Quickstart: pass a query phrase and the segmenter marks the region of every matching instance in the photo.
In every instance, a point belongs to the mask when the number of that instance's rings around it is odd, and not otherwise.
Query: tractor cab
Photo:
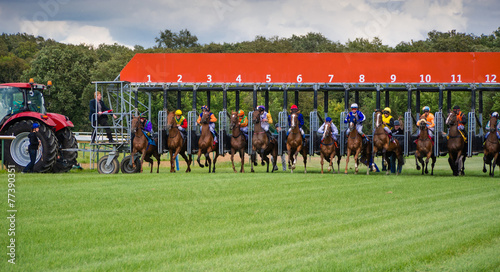
[[[42,92],[46,87],[42,85],[35,85],[32,90],[30,84],[18,83],[12,83],[10,84],[0,84],[0,116],[3,117],[9,115],[13,115],[21,112],[28,111],[37,112],[43,114],[47,113],[44,104],[44,100]]]

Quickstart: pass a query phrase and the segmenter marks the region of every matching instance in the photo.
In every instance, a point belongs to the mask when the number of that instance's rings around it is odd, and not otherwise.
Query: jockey
[[[305,134],[302,128],[304,124],[304,119],[303,115],[299,112],[298,108],[296,105],[292,105],[291,108],[291,112],[294,113],[298,113],[299,129],[303,140],[305,140]],[[291,125],[291,115],[288,115],[288,124],[290,128],[289,129],[287,133],[287,137],[290,132],[292,128],[290,127]]]
[[[497,112],[493,112],[491,115],[491,117],[497,117],[497,123],[492,125],[496,125],[497,129],[496,133],[497,135],[497,137],[500,141],[500,133],[499,135],[500,127],[500,120],[499,113]],[[490,132],[491,131],[489,131],[492,124],[491,125],[489,120],[485,128],[488,131],[485,136],[485,139],[489,136]]]
[[[393,137],[392,136],[392,130],[394,127],[394,119],[391,115],[391,110],[389,107],[385,107],[387,108],[384,108],[383,113],[382,120],[385,132],[388,134],[389,138],[389,140],[395,143],[395,141]]]
[[[330,123],[332,129],[332,133],[331,136],[335,142],[336,141],[337,141],[338,130],[334,123],[332,121],[331,117],[326,117],[325,121],[322,125],[318,130],[317,132],[323,134],[324,134],[326,124],[329,123]],[[323,135],[321,141],[323,141],[324,140]]]
[[[464,125],[467,123],[466,118],[462,112],[461,111],[459,106],[457,105],[453,107],[453,111],[456,115],[457,116],[458,128],[460,131],[464,131]]]
[[[367,142],[369,141],[368,137],[362,132],[363,126],[362,122],[365,121],[366,117],[364,115],[361,111],[358,111],[358,104],[354,103],[351,106],[351,112],[348,113],[347,116],[343,122],[347,124],[349,119],[353,117],[355,117],[357,122],[356,125],[356,129],[361,136],[362,134],[362,138]],[[346,135],[350,133],[350,130],[349,127],[346,131]]]
[[[243,110],[239,110],[238,112],[238,116],[240,123],[240,131],[242,131],[246,139],[248,139],[248,118]]]
[[[144,130],[146,134],[148,137],[151,137],[153,132],[152,127],[152,123],[144,117],[140,117],[142,128],[143,132]]]
[[[217,119],[213,113],[209,110],[208,106],[204,105],[201,108],[202,112],[199,116],[197,120],[197,123],[201,126],[201,119],[204,112],[208,112],[209,114],[210,119],[209,122],[209,127],[210,131],[213,135],[214,139],[214,143],[216,143],[218,142],[217,138],[217,134],[215,130],[215,123],[217,120]],[[201,127],[199,128],[201,129]]]
[[[428,106],[424,106],[422,109],[424,113],[422,115],[420,119],[424,119],[427,123],[428,133],[430,138],[432,139],[435,126],[434,119],[434,115],[430,112],[430,108]]]
[[[182,111],[179,109],[178,108],[175,112],[175,121],[178,129],[181,133],[182,138],[185,139],[186,135],[186,131],[188,124],[187,126],[187,121],[183,115]]]
[[[262,105],[256,107],[260,114],[260,120],[262,129],[265,131],[270,141],[272,138],[269,129],[269,124],[272,124],[273,122],[273,118],[272,120],[271,114],[265,111],[265,107]]]

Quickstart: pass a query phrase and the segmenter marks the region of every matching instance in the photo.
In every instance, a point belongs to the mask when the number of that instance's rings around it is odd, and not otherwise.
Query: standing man
[[[30,159],[30,163],[24,168],[22,172],[25,173],[32,173],[33,171],[34,166],[36,162],[37,152],[41,143],[37,135],[36,134],[38,133],[40,125],[37,123],[33,123],[31,132],[30,132],[28,136],[29,142],[28,150]]]
[[[102,113],[107,113],[112,111],[104,104],[102,100],[102,96],[99,91],[94,94],[95,98],[90,101],[90,108],[89,119],[93,128],[91,143],[95,143],[95,139],[97,130],[95,127],[100,126],[104,126],[106,131],[107,137],[110,143],[114,143],[112,136],[111,130],[108,126],[108,116]],[[117,117],[114,113],[113,116],[116,120]]]

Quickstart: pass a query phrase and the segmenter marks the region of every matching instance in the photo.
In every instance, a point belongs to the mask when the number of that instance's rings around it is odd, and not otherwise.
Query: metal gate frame
[[[310,156],[314,156],[314,147],[316,136],[316,134],[319,128],[319,120],[317,110],[312,110],[309,115],[310,127],[310,131],[309,136],[310,134],[309,149],[309,154]]]
[[[192,140],[193,132],[197,135],[201,134],[200,133],[197,128],[198,127],[197,122],[196,123],[197,119],[198,114],[197,114],[196,110],[192,111],[188,111],[188,120],[187,143],[187,153],[190,154],[195,154],[193,151],[192,153],[193,149]]]
[[[286,110],[279,112],[278,117],[278,124],[280,128],[280,130],[278,133],[278,155],[282,155],[284,153],[283,144],[285,140],[286,142],[286,135],[289,128],[288,123],[288,114]]]
[[[164,136],[168,136],[168,132],[167,128],[168,120],[167,121],[168,111],[166,110],[162,111],[159,111],[158,114],[158,154],[162,154],[167,152],[167,150],[163,150],[163,142]]]
[[[467,138],[468,136],[467,151],[467,156],[470,157],[473,155],[473,144],[476,130],[477,122],[476,124],[475,112],[469,112],[468,115],[468,121],[467,119],[468,125],[468,133]]]
[[[403,127],[404,135],[404,156],[409,156],[409,154],[410,150],[409,150],[411,142],[411,138],[413,129],[412,114],[411,112],[405,112],[404,117],[404,129]]]
[[[248,116],[248,154],[251,155],[253,154],[252,143],[254,127],[253,120],[253,111],[249,111]],[[251,164],[251,159],[250,162]]]
[[[340,148],[340,152],[342,155],[343,157],[346,153],[345,147],[346,141],[346,133],[348,126],[348,124],[344,123],[344,121],[347,116],[347,112],[341,112],[340,115],[340,122],[339,126],[340,132],[340,144],[339,142]]]
[[[442,132],[444,132],[444,123],[443,116],[441,111],[437,111],[439,112],[435,112],[435,120],[434,139],[434,155],[437,157],[441,156],[440,155],[439,144],[442,137]]]
[[[224,150],[225,144],[225,136],[226,132],[229,136],[230,126],[230,120],[227,113],[226,109],[224,109],[218,113],[218,117],[219,117],[218,121],[219,129],[219,154],[223,156],[225,153],[225,148]]]

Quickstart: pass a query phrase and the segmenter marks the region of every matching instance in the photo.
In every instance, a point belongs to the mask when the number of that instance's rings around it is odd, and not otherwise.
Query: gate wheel
[[[97,164],[98,172],[101,174],[115,174],[119,172],[119,163],[116,157],[112,159],[111,163],[108,165],[106,165],[109,155],[104,155],[98,162],[98,166]]]
[[[124,157],[122,161],[121,162],[121,169],[122,173],[126,173],[128,174],[132,173],[136,173],[140,172],[140,157],[136,157],[135,162],[136,165],[134,169],[130,163],[131,159],[131,156],[129,155],[125,157]]]

